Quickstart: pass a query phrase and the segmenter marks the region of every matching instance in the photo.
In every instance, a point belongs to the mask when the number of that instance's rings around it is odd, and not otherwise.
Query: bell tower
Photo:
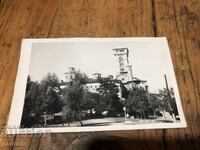
[[[117,65],[118,63],[119,72],[117,76],[117,79],[120,80],[124,83],[129,82],[127,81],[132,81],[133,79],[132,71],[132,67],[133,66],[129,65],[129,52],[128,48],[115,48],[114,50],[113,48],[115,59],[116,57]]]
[[[125,67],[129,65],[128,57],[129,53],[129,52],[128,48],[115,48],[117,49],[113,49],[114,53],[114,55],[117,59],[118,63],[119,72],[122,73],[128,72],[127,68]]]

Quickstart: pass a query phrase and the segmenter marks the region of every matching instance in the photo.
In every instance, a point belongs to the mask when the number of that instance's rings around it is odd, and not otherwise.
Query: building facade
[[[111,75],[106,76],[108,77],[102,77],[100,73],[94,73],[92,78],[89,78],[87,82],[84,85],[86,89],[90,92],[94,93],[98,93],[97,89],[98,89],[101,84],[100,83],[98,79],[107,79],[108,81],[115,82],[116,86],[119,88],[119,92],[118,95],[120,99],[124,99],[122,97],[123,94],[122,93],[123,89],[131,90],[134,86],[136,86],[141,83],[145,83],[147,81],[143,81],[133,77],[132,66],[129,62],[129,52],[128,48],[117,48],[113,49],[115,60],[116,60],[116,64],[119,69],[117,73],[115,78]],[[76,72],[74,67],[70,67],[68,71],[64,73],[64,78],[62,81],[61,88],[65,88],[75,77],[75,72]]]

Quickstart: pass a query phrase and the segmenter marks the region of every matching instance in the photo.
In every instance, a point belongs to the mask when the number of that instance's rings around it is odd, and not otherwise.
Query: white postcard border
[[[18,134],[41,133],[47,133],[76,132],[82,132],[103,131],[127,130],[155,129],[172,128],[183,128],[187,127],[186,121],[184,115],[182,107],[179,93],[172,62],[167,40],[165,37],[158,38],[152,37],[132,38],[127,38],[63,38],[41,39],[23,39],[22,44],[18,69],[14,90],[14,92],[11,106],[6,132],[8,134]],[[28,73],[29,71],[29,67],[31,55],[32,45],[34,43],[53,43],[74,42],[78,41],[81,42],[85,42],[89,40],[95,42],[101,41],[103,40],[107,42],[118,41],[155,41],[155,40],[165,42],[167,50],[166,55],[171,69],[170,72],[173,82],[176,82],[175,86],[173,87],[175,92],[176,102],[180,118],[180,122],[176,123],[167,123],[145,124],[136,125],[110,126],[87,127],[63,127],[41,128],[19,128],[21,120],[23,109],[25,93]]]

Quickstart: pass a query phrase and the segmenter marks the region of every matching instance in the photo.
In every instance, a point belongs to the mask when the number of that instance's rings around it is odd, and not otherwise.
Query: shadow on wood
[[[130,139],[122,137],[114,136],[102,136],[92,137],[88,138],[88,136],[84,136],[84,137],[73,141],[69,147],[65,149],[74,150],[80,150],[78,149],[85,150],[127,150],[132,149],[130,150],[137,149],[137,150],[144,149],[148,144],[150,149],[154,149],[156,147],[150,147],[150,145],[159,145],[160,143],[160,141],[153,141],[138,139]],[[133,146],[134,144],[134,148]],[[163,148],[164,150],[164,147]]]

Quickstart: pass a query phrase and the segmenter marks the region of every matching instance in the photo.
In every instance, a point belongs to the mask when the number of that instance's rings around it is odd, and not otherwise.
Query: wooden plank
[[[165,0],[161,1],[155,1],[156,14],[156,18],[157,32],[158,36],[167,36],[169,43],[176,75],[179,87],[182,103],[188,125],[187,129],[171,129],[167,130],[166,138],[167,142],[167,149],[194,149],[199,147],[199,139],[200,135],[198,126],[200,126],[199,113],[200,104],[199,99],[200,94],[199,89],[199,70],[198,64],[200,64],[199,55],[200,57],[199,48],[200,50],[199,42],[199,38],[200,10],[200,5],[199,1],[191,0],[192,1],[172,0]]]
[[[113,37],[120,36],[118,37],[125,36],[153,36],[151,25],[151,14],[152,12],[151,7],[151,3],[147,0],[139,0],[131,1],[127,0],[123,1],[123,3],[118,0],[112,0],[108,1],[104,0],[99,1],[97,0],[86,0],[66,1],[62,0],[60,3],[58,12],[57,13],[52,28],[50,32],[50,37],[85,37],[89,36],[96,37]]]
[[[51,145],[52,141],[51,143],[52,139],[52,135],[49,133],[45,133],[47,134],[42,134],[42,135],[39,142],[37,143],[38,145],[38,149],[41,150],[48,150],[52,149],[52,143]],[[64,149],[66,149],[65,147]]]
[[[48,37],[48,32],[51,26],[51,23],[57,7],[57,1],[51,0],[47,1],[41,0],[32,1],[20,0],[14,0],[12,1],[6,1],[1,4],[1,10],[0,15],[2,18],[0,21],[1,24],[0,29],[0,48],[1,52],[0,59],[0,84],[1,88],[0,93],[0,125],[2,126],[6,125],[7,118],[9,113],[12,96],[15,78],[16,78],[17,67],[19,59],[20,47],[22,37],[23,38],[30,37]],[[12,144],[16,144],[24,141],[30,142],[32,138],[31,136],[27,137],[26,136],[26,140],[21,138],[21,136],[17,136],[16,139],[12,137],[13,138],[4,138],[0,137],[0,143],[7,143],[11,140],[10,147],[6,146],[0,147],[6,149],[12,147]],[[18,147],[17,146],[13,149],[22,149],[22,148],[26,149],[26,146],[22,146]]]
[[[43,134],[38,134],[37,136],[37,134],[33,136],[30,144],[28,148],[30,150],[35,150],[39,148],[40,143],[42,135]]]

